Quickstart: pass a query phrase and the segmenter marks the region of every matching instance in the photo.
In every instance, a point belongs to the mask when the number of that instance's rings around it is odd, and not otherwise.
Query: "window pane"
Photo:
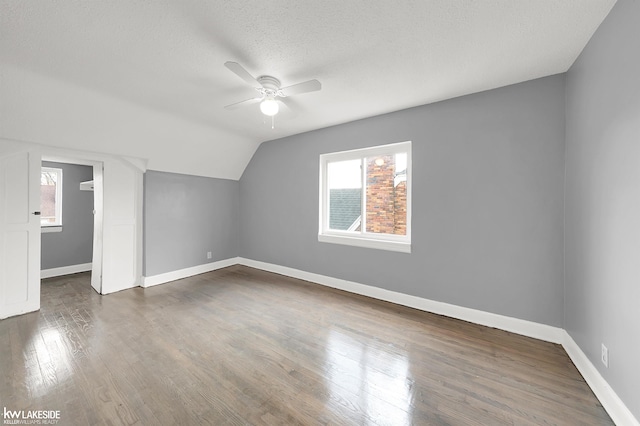
[[[362,191],[361,160],[351,160],[349,161],[331,162],[327,164],[327,178],[329,189],[329,228],[335,230],[360,231],[361,211],[362,203],[361,199]]]
[[[407,153],[401,153],[393,155],[385,155],[367,158],[366,162],[367,168],[366,183],[366,232],[372,233],[406,235],[407,217],[407,183],[406,179],[407,165]]]
[[[56,222],[56,202],[57,184],[58,174],[52,171],[43,171],[41,173],[41,205],[40,209],[41,213],[41,225],[45,226],[55,224]]]

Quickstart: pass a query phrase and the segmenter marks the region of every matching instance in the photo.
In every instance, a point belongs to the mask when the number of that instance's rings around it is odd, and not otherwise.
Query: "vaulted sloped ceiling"
[[[344,1],[251,0],[247,1],[209,0],[152,1],[132,0],[88,1],[64,0],[3,0],[0,4],[0,138],[145,158],[152,169],[238,180],[256,148],[263,141],[567,71],[616,1],[612,0],[435,0],[390,2],[386,0]],[[275,130],[255,106],[229,112],[222,106],[254,96],[254,91],[222,65],[227,61],[241,62],[254,76],[273,75],[288,85],[314,78],[322,81],[322,91],[289,98],[296,115],[285,112],[275,117]]]

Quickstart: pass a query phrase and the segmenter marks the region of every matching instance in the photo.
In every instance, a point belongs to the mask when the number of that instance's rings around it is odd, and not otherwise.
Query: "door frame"
[[[90,166],[93,168],[94,191],[94,216],[92,253],[91,285],[98,293],[102,294],[103,244],[104,196],[104,176],[103,172],[104,168],[104,162],[96,160],[88,160],[81,157],[77,157],[69,155],[48,155],[44,152],[40,161],[54,162],[66,164],[72,164]]]

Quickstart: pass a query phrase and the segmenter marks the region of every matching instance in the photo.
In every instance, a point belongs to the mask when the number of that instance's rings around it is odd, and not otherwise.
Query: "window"
[[[355,150],[320,155],[320,186],[319,241],[404,252],[411,252],[410,220],[411,216],[411,142],[394,144]]]
[[[41,205],[40,209],[41,213],[41,227],[47,227],[62,226],[62,220],[61,216],[62,210],[62,169],[56,168],[42,167],[41,172]]]

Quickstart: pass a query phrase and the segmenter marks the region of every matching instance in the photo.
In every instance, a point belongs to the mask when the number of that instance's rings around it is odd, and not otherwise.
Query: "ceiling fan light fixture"
[[[263,114],[267,116],[274,116],[278,113],[279,109],[279,106],[277,102],[272,98],[267,98],[261,102],[260,105],[260,109]]]

